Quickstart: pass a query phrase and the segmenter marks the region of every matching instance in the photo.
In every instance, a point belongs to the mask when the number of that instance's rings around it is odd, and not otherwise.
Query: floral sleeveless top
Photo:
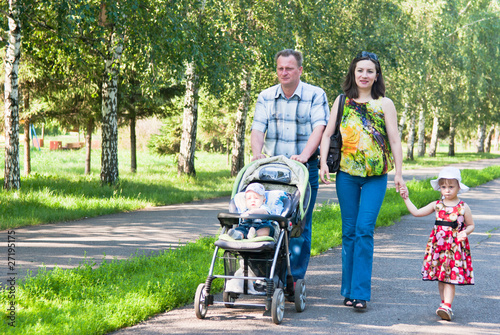
[[[364,103],[359,103],[350,98],[346,98],[342,120],[340,129],[343,143],[340,170],[354,176],[360,176],[364,177],[368,176],[383,175],[393,169],[394,163],[386,129],[384,114],[382,108],[382,98]]]

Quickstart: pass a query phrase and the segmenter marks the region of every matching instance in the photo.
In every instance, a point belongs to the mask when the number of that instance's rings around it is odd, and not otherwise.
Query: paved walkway
[[[367,313],[356,313],[342,306],[339,292],[340,272],[340,257],[338,247],[312,259],[307,277],[308,289],[308,308],[301,314],[294,312],[293,305],[287,305],[284,324],[278,328],[259,310],[241,310],[210,307],[206,320],[196,320],[191,306],[160,315],[148,322],[117,332],[117,334],[156,334],[235,333],[264,331],[269,334],[308,332],[322,334],[339,333],[385,334],[392,333],[419,334],[500,334],[500,293],[498,283],[500,268],[492,259],[500,259],[500,179],[466,192],[462,197],[472,209],[477,228],[471,238],[477,285],[470,287],[458,287],[454,322],[442,322],[433,314],[436,307],[437,285],[422,282],[419,277],[421,258],[427,237],[430,232],[429,218],[404,217],[401,222],[391,227],[377,229],[373,289],[373,298]],[[124,259],[136,253],[149,253],[171,247],[176,247],[203,235],[215,235],[219,229],[217,213],[228,210],[229,197],[185,204],[152,208],[134,212],[110,215],[71,222],[16,229],[16,265],[19,276],[28,270],[35,271],[41,266],[66,268],[76,266],[86,258],[98,261],[104,257]],[[435,177],[440,169],[431,168],[404,171],[405,180]],[[321,185],[317,203],[336,200],[334,185]],[[490,165],[500,165],[500,158],[456,165],[460,168],[481,169]],[[7,261],[0,266],[0,279],[4,284],[7,278]],[[7,236],[7,231],[1,231],[2,236]]]

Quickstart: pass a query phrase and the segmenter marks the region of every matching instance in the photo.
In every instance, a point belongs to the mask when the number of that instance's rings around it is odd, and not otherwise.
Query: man
[[[312,215],[319,185],[318,178],[318,147],[329,117],[329,109],[326,94],[321,88],[304,83],[300,79],[302,72],[302,54],[296,50],[286,49],[276,53],[277,74],[280,84],[271,87],[260,93],[256,105],[251,135],[252,160],[263,159],[266,155],[273,156],[282,155],[308,165],[310,175],[309,180],[312,189],[310,205],[306,214],[306,224],[301,237],[290,239],[291,267],[294,281],[304,278],[310,258],[312,223]]]

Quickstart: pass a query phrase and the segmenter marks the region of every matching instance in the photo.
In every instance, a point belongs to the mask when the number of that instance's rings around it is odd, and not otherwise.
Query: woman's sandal
[[[353,302],[354,300],[349,298],[345,298],[343,302],[344,305],[349,307],[353,307]]]
[[[367,306],[367,302],[365,300],[361,300],[355,299],[353,302],[353,307],[357,309],[365,309]]]

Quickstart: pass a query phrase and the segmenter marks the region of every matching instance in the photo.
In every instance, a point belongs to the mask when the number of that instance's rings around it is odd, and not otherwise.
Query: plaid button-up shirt
[[[300,81],[293,95],[288,99],[285,97],[280,84],[271,87],[260,93],[256,104],[252,130],[257,130],[265,133],[264,153],[270,156],[283,155],[289,158],[293,155],[298,155],[303,151],[314,128],[318,126],[326,126],[329,118],[329,109],[326,95],[323,89]]]

